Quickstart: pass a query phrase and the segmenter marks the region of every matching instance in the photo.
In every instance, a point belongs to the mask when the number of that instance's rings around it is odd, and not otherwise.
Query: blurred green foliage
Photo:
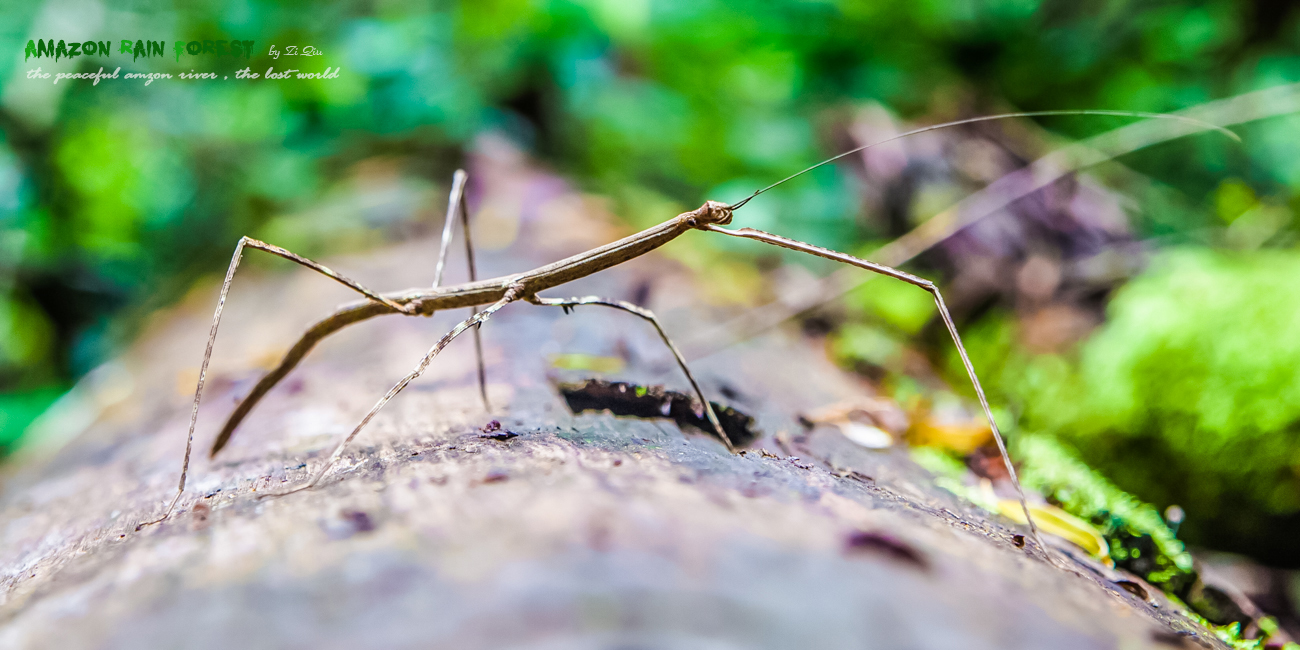
[[[1009,109],[1099,108],[1162,111],[1300,79],[1300,13],[1288,3],[1265,0],[1158,1],[1148,0],[933,0],[905,3],[851,0],[645,0],[315,3],[286,0],[187,2],[104,0],[71,17],[54,2],[7,7],[0,22],[0,151],[0,447],[10,446],[44,406],[134,335],[142,314],[181,295],[200,275],[221,272],[239,235],[262,235],[307,255],[368,243],[412,214],[328,205],[359,160],[395,157],[415,190],[441,184],[477,133],[503,132],[589,189],[609,195],[634,223],[651,219],[646,207],[733,199],[846,146],[841,131],[856,109],[872,101],[905,118],[936,120]],[[1066,359],[1038,359],[1017,367],[995,356],[1015,347],[1006,328],[988,320],[980,368],[992,368],[1004,395],[1020,396],[1041,428],[1069,428],[1090,459],[1112,462],[1122,487],[1160,483],[1136,470],[1124,475],[1118,457],[1149,441],[1190,468],[1225,472],[1229,459],[1294,449],[1269,434],[1289,425],[1290,397],[1270,405],[1292,347],[1275,328],[1237,350],[1280,350],[1236,370],[1266,373],[1201,404],[1184,396],[1210,394],[1231,361],[1186,360],[1202,341],[1175,337],[1177,314],[1209,323],[1209,313],[1171,311],[1167,319],[1123,317],[1143,301],[1133,297],[1117,307],[1119,333],[1101,338],[1076,371]],[[1203,137],[1153,148],[1124,161],[1155,179],[1135,220],[1143,234],[1200,242],[1205,228],[1224,233],[1224,245],[1248,248],[1270,240],[1300,187],[1297,120],[1276,119],[1242,128],[1246,146]],[[242,38],[256,41],[252,69],[341,66],[340,78],[329,81],[59,84],[26,79],[22,48],[31,38],[70,38],[85,30],[84,38]],[[880,215],[860,215],[855,176],[825,167],[747,206],[743,223],[848,251],[895,234]],[[857,331],[882,333],[851,351],[887,362],[932,318],[925,299],[877,283],[857,301],[879,319]],[[1294,507],[1294,487],[1267,487],[1295,460],[1279,461],[1225,484],[1272,514]],[[47,70],[183,71],[172,59],[140,63],[86,58],[39,64]],[[1053,415],[1028,403],[1052,382],[1101,391]],[[1247,309],[1248,295],[1279,307],[1276,295],[1241,287],[1216,304],[1238,304],[1236,332],[1280,321]],[[1118,125],[1117,119],[1053,118],[1044,125],[1076,138]],[[269,45],[315,45],[325,56],[291,64],[264,55]],[[1159,390],[1143,375],[1165,361],[1188,366]],[[1121,410],[1149,399],[1162,409],[1156,419]],[[1238,268],[1210,257],[1202,281]],[[1186,343],[1187,355],[1163,354],[1164,337]],[[1105,431],[1123,434],[1112,444],[1089,448]],[[243,64],[219,60],[212,69],[230,74]],[[1247,410],[1241,425],[1224,415],[1239,406]],[[1177,492],[1138,492],[1160,503]],[[1190,461],[1190,448],[1207,450],[1205,461]],[[1227,176],[1242,179],[1218,191]]]

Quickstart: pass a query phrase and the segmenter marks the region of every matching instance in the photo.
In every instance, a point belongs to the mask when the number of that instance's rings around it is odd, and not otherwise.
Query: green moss
[[[1020,435],[1014,441],[1014,454],[1022,461],[1020,476],[1025,488],[1039,492],[1068,512],[1095,525],[1110,544],[1112,557],[1118,566],[1132,572],[1169,593],[1181,593],[1195,579],[1192,557],[1166,524],[1156,508],[1123,491],[1080,460],[1077,455],[1052,437],[1044,435]]]
[[[1077,455],[1049,435],[1021,435],[1014,438],[1013,453],[1020,461],[1020,480],[1027,490],[1038,492],[1067,512],[1092,524],[1105,538],[1117,567],[1130,571],[1170,594],[1182,594],[1196,579],[1192,557],[1155,508],[1118,488],[1080,460]],[[997,513],[997,503],[962,481],[967,472],[965,465],[948,453],[934,448],[914,448],[911,453],[913,460],[936,476],[935,484],[985,509]]]
[[[1269,617],[1263,617],[1256,622],[1260,629],[1259,639],[1248,639],[1243,637],[1240,623],[1218,626],[1213,624],[1189,610],[1187,615],[1214,633],[1216,637],[1235,650],[1264,650],[1269,639],[1278,629],[1277,621]],[[1300,644],[1289,643],[1282,647],[1282,650],[1300,650]]]

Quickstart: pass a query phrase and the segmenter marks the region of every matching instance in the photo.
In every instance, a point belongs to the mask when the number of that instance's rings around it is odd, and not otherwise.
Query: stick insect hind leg
[[[578,298],[563,299],[545,298],[533,296],[527,300],[535,305],[560,307],[568,314],[574,307],[585,305],[599,305],[629,312],[651,323],[665,344],[673,354],[677,363],[687,378],[698,398],[703,405],[705,415],[719,437],[730,451],[735,451],[733,444],[721,425],[711,405],[687,365],[683,356],[666,333],[658,319],[651,311],[628,302],[591,296]]]
[[[730,229],[713,224],[706,224],[703,229],[731,236],[750,239],[848,264],[900,280],[922,288],[932,295],[945,326],[953,341],[976,393],[1007,469],[1030,528],[1033,538],[1052,563],[1057,562],[1041,538],[998,426],[991,412],[987,399],[943,298],[936,285],[930,281],[897,269],[878,264],[846,254],[750,228]]]
[[[235,274],[241,261],[245,248],[261,250],[294,262],[320,273],[361,294],[367,298],[396,312],[410,315],[418,312],[418,307],[412,303],[400,304],[373,291],[325,266],[279,247],[247,237],[242,237],[238,242],[222,286],[201,365],[193,403],[185,450],[177,492],[160,518],[137,525],[136,530],[166,520],[173,511],[185,489],[196,423],[206,376],[226,299]]]

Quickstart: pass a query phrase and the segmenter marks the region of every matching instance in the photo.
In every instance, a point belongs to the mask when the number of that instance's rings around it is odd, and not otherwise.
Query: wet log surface
[[[910,461],[905,450],[870,451],[852,444],[833,429],[804,430],[799,414],[868,392],[868,386],[834,368],[814,342],[776,333],[693,363],[710,398],[753,417],[761,436],[744,454],[730,455],[718,441],[667,419],[616,418],[607,413],[571,414],[554,384],[593,374],[552,368],[549,355],[572,352],[627,360],[609,379],[689,389],[651,329],[633,316],[591,306],[571,314],[530,305],[510,305],[483,328],[494,413],[478,402],[469,336],[458,341],[376,419],[319,488],[277,499],[257,496],[304,480],[334,443],[463,313],[416,319],[390,316],[355,327],[323,345],[258,407],[215,461],[204,453],[227,412],[301,329],[350,295],[317,276],[253,270],[236,280],[201,415],[190,487],[173,520],[136,532],[172,496],[197,366],[217,288],[209,284],[151,322],[133,349],[95,373],[41,423],[35,444],[8,464],[0,507],[0,644],[4,648],[1055,648],[1223,647],[1154,592],[1146,603],[1085,558],[1065,558],[1073,572],[1050,566],[1031,542],[1017,546],[1018,527],[953,498]],[[685,275],[664,258],[649,258],[580,283],[571,292],[629,299],[647,295],[671,333],[684,333],[711,321]],[[395,290],[431,279],[436,242],[417,242],[331,263],[369,286]],[[486,274],[526,269],[537,257],[506,252],[485,255]]]

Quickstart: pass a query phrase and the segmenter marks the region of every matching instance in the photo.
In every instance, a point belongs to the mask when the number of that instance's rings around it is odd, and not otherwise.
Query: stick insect
[[[347,446],[393,397],[424,372],[433,359],[460,334],[474,329],[480,394],[489,411],[479,327],[505,306],[515,302],[562,308],[566,313],[579,306],[598,305],[637,315],[654,327],[689,382],[712,428],[729,451],[736,451],[699,384],[653,312],[625,301],[597,297],[549,298],[538,294],[643,255],[693,230],[748,239],[836,261],[909,283],[931,294],[977,396],[1037,545],[1047,553],[987,398],[942,295],[935,283],[915,275],[847,254],[751,228],[728,229],[736,211],[761,194],[813,170],[869,148],[916,134],[966,124],[1011,118],[1056,115],[1096,115],[1172,119],[1236,136],[1224,128],[1176,115],[1120,111],[1084,110],[1025,112],[970,118],[917,129],[844,152],[758,190],[733,205],[710,200],[698,207],[626,238],[529,271],[477,281],[464,194],[467,176],[460,170],[454,176],[433,284],[427,288],[380,294],[318,263],[271,244],[246,237],[239,239],[220,292],[196,386],[177,492],[159,518],[140,524],[136,530],[169,519],[185,490],[196,424],[206,376],[227,295],[245,249],[260,250],[305,266],[361,294],[366,300],[343,306],[308,329],[274,369],[265,375],[230,415],[209,452],[213,457],[226,445],[238,425],[266,393],[285,377],[320,340],[345,327],[380,315],[430,316],[440,310],[470,308],[471,313],[429,348],[413,370],[387,391],[303,485],[264,496],[281,496],[314,488],[342,456]],[[440,287],[455,221],[461,222],[466,244],[470,282],[452,286]]]

